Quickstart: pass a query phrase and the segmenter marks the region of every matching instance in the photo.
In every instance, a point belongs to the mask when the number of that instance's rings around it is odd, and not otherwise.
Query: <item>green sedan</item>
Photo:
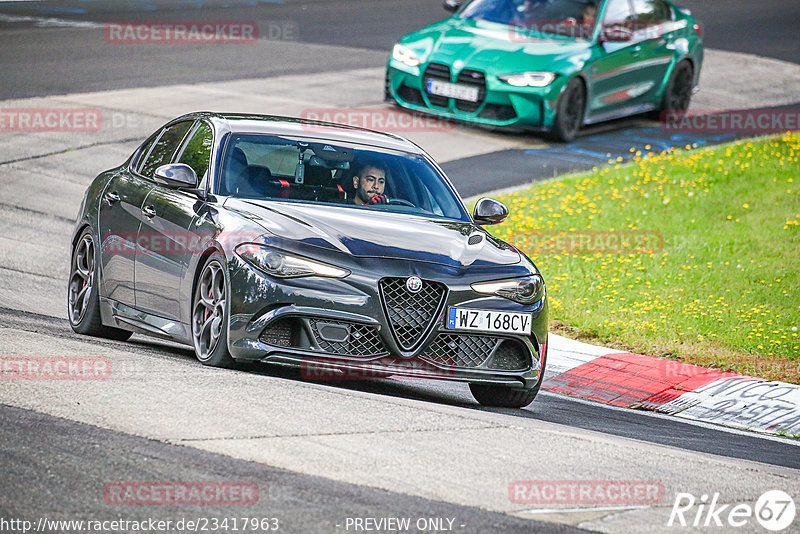
[[[453,16],[403,37],[394,47],[387,66],[385,92],[388,99],[409,110],[485,125],[545,131],[558,141],[571,141],[582,126],[650,111],[655,117],[665,112],[684,113],[698,84],[703,57],[701,30],[689,11],[664,0],[473,0],[469,1],[445,0],[445,8],[456,12]]]

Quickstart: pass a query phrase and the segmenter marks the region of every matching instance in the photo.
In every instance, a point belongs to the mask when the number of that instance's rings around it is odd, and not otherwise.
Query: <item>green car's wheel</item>
[[[586,90],[582,81],[576,77],[569,81],[562,94],[559,101],[556,115],[553,126],[550,132],[550,137],[557,141],[564,142],[569,142],[573,140],[577,134],[583,123],[586,101]]]
[[[98,282],[96,248],[90,228],[84,230],[73,249],[68,287],[68,312],[70,324],[74,331],[81,334],[117,340],[126,340],[131,336],[132,332],[103,325],[101,321]]]
[[[671,76],[665,91],[659,113],[659,117],[663,112],[672,113],[681,116],[688,110],[691,98],[693,85],[693,69],[691,64],[687,61],[683,61],[677,64]]]

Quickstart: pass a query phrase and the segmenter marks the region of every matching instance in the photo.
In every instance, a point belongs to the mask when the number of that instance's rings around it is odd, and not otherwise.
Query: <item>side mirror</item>
[[[463,0],[444,0],[443,7],[446,11],[451,12],[456,12],[463,2]]]
[[[154,175],[155,181],[170,188],[196,188],[198,183],[198,179],[194,170],[188,165],[181,163],[169,164],[163,165],[157,168]]]
[[[607,42],[626,42],[631,40],[633,35],[629,29],[618,25],[614,25],[612,26],[606,26],[601,29],[599,40],[600,43]]]
[[[476,223],[480,225],[490,225],[499,224],[505,221],[509,214],[508,208],[502,203],[496,200],[487,197],[483,197],[476,203],[473,214],[473,218]]]

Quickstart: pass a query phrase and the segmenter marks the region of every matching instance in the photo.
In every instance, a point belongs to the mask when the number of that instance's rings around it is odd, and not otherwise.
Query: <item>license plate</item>
[[[530,335],[531,331],[532,319],[531,314],[485,310],[464,309],[451,307],[448,311],[447,329],[476,330],[491,332],[522,334]]]
[[[479,92],[477,87],[455,84],[438,80],[429,79],[427,82],[427,92],[434,95],[447,97],[474,102],[478,101]]]

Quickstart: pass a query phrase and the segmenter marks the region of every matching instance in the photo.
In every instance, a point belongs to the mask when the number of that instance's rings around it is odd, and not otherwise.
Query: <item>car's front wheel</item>
[[[68,314],[71,327],[76,333],[93,336],[123,341],[131,336],[133,332],[103,325],[101,321],[99,295],[97,265],[97,252],[91,230],[87,227],[80,236],[73,249],[68,287]]]
[[[586,90],[582,81],[577,77],[570,80],[566,86],[559,100],[553,125],[550,132],[550,137],[557,141],[564,142],[570,142],[575,138],[583,123],[584,115],[586,104]]]
[[[500,386],[481,384],[469,384],[470,389],[473,396],[481,405],[493,407],[518,408],[522,408],[530,404],[536,397],[540,388],[541,380],[532,388],[528,389],[514,388],[506,386]]]
[[[207,259],[196,282],[192,303],[192,327],[193,343],[197,359],[205,365],[216,367],[233,367],[235,362],[228,350],[227,343],[227,325],[229,309],[228,284],[224,257],[216,252]]]

